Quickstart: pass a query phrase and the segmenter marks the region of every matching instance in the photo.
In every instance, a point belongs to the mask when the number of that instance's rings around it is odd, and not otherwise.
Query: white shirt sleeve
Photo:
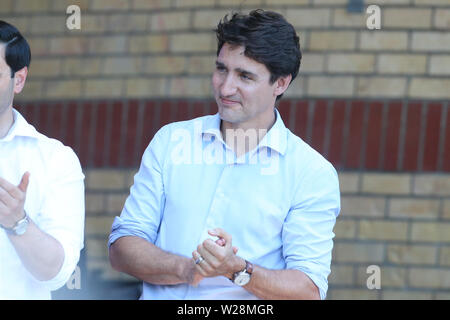
[[[283,249],[283,254],[288,269],[297,269],[306,274],[315,284],[319,289],[321,300],[325,299],[328,288],[327,278],[330,273],[330,268],[334,234],[333,229],[340,210],[340,195],[338,178],[335,170],[330,163],[311,170],[302,178],[294,200],[294,204],[285,220],[282,233]]]
[[[64,262],[59,272],[53,279],[39,282],[50,290],[55,290],[63,286],[68,280],[75,269],[80,257],[80,252],[84,245],[84,230],[85,212],[84,189],[84,177],[79,160],[71,148],[62,145],[58,148],[55,148],[47,167],[49,176],[49,180],[42,209],[35,222],[41,230],[55,238],[62,246],[64,250]]]
[[[163,169],[164,155],[168,145],[167,138],[169,136],[166,132],[168,127],[166,125],[157,132],[144,153],[139,171],[135,176],[133,185],[130,189],[130,194],[126,201],[120,217],[116,217],[111,228],[111,233],[109,237],[108,246],[110,246],[119,238],[125,236],[135,236],[140,237],[152,243],[156,242],[158,232],[164,211],[165,197],[163,178]]]

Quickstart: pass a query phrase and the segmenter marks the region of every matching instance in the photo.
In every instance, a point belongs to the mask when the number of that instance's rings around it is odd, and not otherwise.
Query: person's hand
[[[24,218],[25,214],[24,209],[24,205],[26,197],[26,194],[29,182],[30,173],[26,172],[22,177],[20,184],[17,187],[6,180],[0,177],[0,223],[3,227],[10,228],[14,227],[16,223],[20,220]]]
[[[193,262],[193,270],[191,270],[190,275],[188,282],[190,284],[195,287],[199,284],[202,279],[203,281],[204,276],[200,274],[196,268],[194,267],[196,266],[194,260],[197,258],[194,258]],[[217,245],[221,246],[225,246],[226,241],[222,238],[218,238],[215,242]],[[235,255],[239,249],[237,247],[233,247],[233,251]]]
[[[207,231],[210,235],[220,237],[215,242],[210,239],[205,240],[202,244],[200,244],[192,254],[194,260],[197,260],[200,256],[203,260],[195,265],[196,269],[203,277],[225,276],[230,278],[232,274],[238,270],[243,269],[242,263],[246,263],[244,260],[236,256],[237,248],[232,246],[232,236],[219,228]]]

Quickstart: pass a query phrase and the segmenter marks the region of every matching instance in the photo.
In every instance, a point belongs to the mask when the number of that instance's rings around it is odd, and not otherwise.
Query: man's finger
[[[16,204],[17,200],[15,200],[11,194],[6,190],[2,188],[0,188],[0,202],[2,202],[6,207],[10,208],[14,206]]]
[[[225,246],[226,242],[225,239],[221,238],[220,238],[216,240],[215,243],[220,246]]]
[[[0,203],[0,214],[1,212],[5,212],[9,209],[8,208],[1,200]]]
[[[225,240],[225,246],[231,247],[232,242],[232,238],[231,235],[224,231],[223,229],[219,228],[214,228],[216,229],[208,230],[209,235],[216,236]]]
[[[216,240],[215,243],[220,246],[225,246],[226,241],[224,240],[226,239],[220,238]],[[237,254],[238,250],[239,250],[238,247],[234,246],[232,247],[234,254]]]
[[[203,244],[198,246],[197,248],[197,252],[201,255],[206,263],[213,268],[216,268],[219,264],[220,266],[220,259],[218,253],[213,250],[208,250],[205,245],[205,242],[208,242],[208,240],[203,243]],[[223,247],[219,247],[211,241],[209,240],[210,245],[214,246],[216,248],[221,248]],[[203,264],[203,263],[204,262],[200,263]]]
[[[25,193],[28,186],[30,173],[26,172],[23,176],[19,185],[20,186],[16,186],[8,181],[0,177],[0,189],[2,189],[6,191],[9,195],[17,200],[22,200],[23,196],[23,193]]]
[[[214,270],[206,260],[206,258],[199,252],[194,250],[193,255],[194,260],[198,260],[196,259],[201,256],[205,259],[195,265],[196,270],[203,276],[205,277],[209,276],[213,273],[213,269]]]
[[[1,188],[7,192],[11,194],[17,187],[8,181],[0,177],[0,188]]]
[[[28,187],[30,174],[29,172],[25,172],[18,187],[23,193],[26,193]]]

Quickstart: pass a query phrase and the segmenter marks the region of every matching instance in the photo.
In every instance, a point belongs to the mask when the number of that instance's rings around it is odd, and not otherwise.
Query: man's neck
[[[12,106],[9,106],[4,112],[0,113],[0,139],[4,138],[8,133],[12,126],[14,122],[14,119]]]

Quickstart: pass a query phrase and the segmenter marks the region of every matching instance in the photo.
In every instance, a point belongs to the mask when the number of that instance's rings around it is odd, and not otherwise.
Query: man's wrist
[[[12,225],[4,224],[0,224],[1,227],[8,230],[12,230],[15,226],[16,227],[19,222],[27,217],[27,215],[25,211],[23,210],[19,217],[19,218],[16,219],[15,222],[12,223]]]
[[[182,263],[176,263],[176,272],[177,276],[182,283],[190,283],[193,281],[195,272],[195,265],[192,259],[182,259],[184,260],[180,262]]]
[[[246,262],[243,258],[236,256],[235,256],[233,264],[232,272],[225,275],[228,279],[232,280],[235,273],[239,272],[245,269],[246,267]]]

